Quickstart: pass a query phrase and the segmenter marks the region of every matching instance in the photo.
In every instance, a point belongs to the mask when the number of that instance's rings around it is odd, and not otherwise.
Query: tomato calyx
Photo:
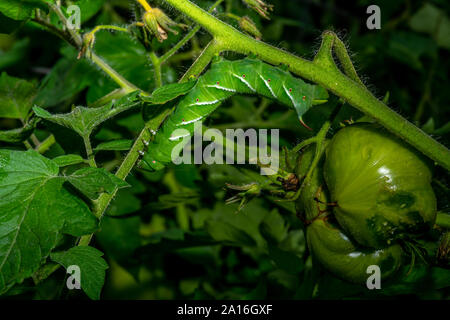
[[[288,178],[278,177],[277,179],[280,183],[281,181],[281,185],[284,191],[288,192],[289,191],[297,191],[299,187],[299,184],[300,180],[295,173],[291,173],[286,177]]]

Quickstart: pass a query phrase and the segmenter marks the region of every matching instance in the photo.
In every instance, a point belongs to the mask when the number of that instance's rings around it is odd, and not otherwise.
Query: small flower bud
[[[261,40],[262,36],[261,32],[259,30],[253,21],[247,16],[243,16],[239,21],[239,25],[241,29],[250,35],[255,37],[257,40]]]
[[[268,11],[273,11],[273,5],[266,4],[264,1],[260,0],[243,0],[251,9],[255,10],[258,14],[267,19],[270,20]]]
[[[237,211],[239,211],[253,198],[258,196],[261,192],[261,187],[259,184],[255,183],[251,183],[246,185],[240,186],[235,185],[227,184],[226,185],[228,189],[233,190],[241,191],[232,197],[226,200],[226,204],[230,204],[238,202],[240,202]]]
[[[90,33],[86,33],[83,37],[83,45],[79,53],[77,58],[79,59],[85,54],[88,49],[90,50],[93,48],[95,41],[95,33],[93,32],[88,32]]]
[[[168,38],[167,32],[170,32],[174,34],[178,34],[178,32],[170,27],[175,26],[179,26],[184,27],[184,25],[176,23],[171,19],[161,10],[157,8],[153,8],[150,10],[145,12],[143,19],[144,24],[147,29],[152,34],[157,37],[158,41],[162,42]]]

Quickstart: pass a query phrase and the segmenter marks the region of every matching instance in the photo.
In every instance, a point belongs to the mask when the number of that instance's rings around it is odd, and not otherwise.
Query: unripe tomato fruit
[[[364,248],[348,237],[340,227],[334,222],[335,218],[327,204],[329,200],[328,191],[323,178],[323,158],[312,173],[310,181],[304,187],[299,198],[296,203],[297,212],[303,217],[307,226],[306,231],[307,244],[315,260],[336,276],[347,281],[364,285],[368,277],[367,268],[372,265],[380,266],[381,277],[385,278],[395,273],[401,265],[403,253],[401,247],[397,244],[382,249]],[[300,180],[306,174],[311,164],[314,154],[314,148],[307,148],[299,157],[297,162],[296,173]]]
[[[333,137],[326,151],[326,159],[324,167],[324,177],[331,196],[331,201],[337,203],[334,212],[340,226],[360,244],[368,247],[381,248],[391,244],[398,239],[418,236],[429,229],[435,223],[436,213],[436,198],[431,186],[432,173],[424,158],[411,148],[383,129],[374,124],[362,123],[349,126],[342,129]]]
[[[369,276],[367,272],[368,267],[374,265],[379,266],[382,279],[389,277],[397,271],[401,265],[403,252],[401,246],[397,244],[381,249],[365,248],[357,245],[348,237],[344,233],[332,220],[318,218],[307,227],[307,241],[309,248],[313,255],[324,267],[337,276],[347,281],[360,284],[364,284]]]

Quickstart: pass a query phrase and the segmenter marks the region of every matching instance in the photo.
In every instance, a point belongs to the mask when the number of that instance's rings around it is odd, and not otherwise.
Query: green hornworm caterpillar
[[[277,101],[285,105],[293,107],[296,111],[300,120],[303,124],[302,115],[313,105],[326,102],[328,97],[327,91],[319,86],[308,84],[302,80],[294,77],[288,72],[264,63],[257,59],[248,58],[235,61],[222,60],[213,64],[210,70],[200,77],[193,89],[180,101],[175,110],[166,120],[162,127],[156,135],[154,140],[149,146],[148,151],[142,160],[153,170],[163,169],[171,160],[172,150],[184,136],[171,136],[174,131],[181,128],[186,129],[193,135],[195,122],[201,121],[214,111],[224,100],[236,94],[257,94]]]

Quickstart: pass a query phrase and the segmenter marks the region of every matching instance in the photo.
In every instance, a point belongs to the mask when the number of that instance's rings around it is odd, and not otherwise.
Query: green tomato
[[[333,138],[327,150],[324,168],[324,177],[331,195],[331,201],[336,203],[334,210],[335,215],[339,223],[359,244],[375,248],[381,248],[391,244],[398,239],[413,237],[424,233],[434,224],[436,216],[436,198],[431,186],[432,173],[422,156],[383,129],[373,124],[361,123],[341,129]]]
[[[367,272],[367,268],[372,265],[377,265],[380,269],[382,279],[386,278],[394,274],[398,270],[401,265],[403,252],[401,247],[397,244],[381,249],[363,248],[357,245],[348,237],[344,233],[338,226],[327,219],[316,219],[307,227],[307,242],[310,250],[315,258],[328,270],[337,276],[347,281],[359,284],[364,284],[369,276]]]
[[[369,248],[363,248],[349,238],[337,224],[331,222],[334,218],[327,204],[329,200],[329,194],[323,178],[323,158],[312,173],[310,180],[304,187],[299,198],[296,203],[297,212],[303,217],[307,225],[306,231],[308,247],[316,260],[329,271],[340,278],[353,283],[364,284],[368,277],[367,267],[371,265],[379,265],[382,278],[390,276],[400,267],[402,258],[402,248],[397,244],[381,250]],[[311,164],[314,154],[314,148],[309,147],[298,157],[296,173],[300,179],[305,176]]]

